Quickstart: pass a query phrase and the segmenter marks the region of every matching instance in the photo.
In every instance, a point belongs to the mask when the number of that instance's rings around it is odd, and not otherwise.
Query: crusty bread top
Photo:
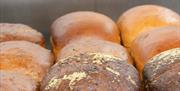
[[[40,46],[27,41],[6,41],[8,42],[4,42],[0,43],[0,50],[1,50],[0,54],[10,54],[12,53],[17,55],[19,54],[23,54],[23,53],[27,55],[33,57],[31,58],[35,59],[37,60],[33,60],[31,61],[36,61],[38,64],[49,65],[49,63],[53,63],[51,62],[53,61],[51,57],[52,57],[51,51]]]
[[[27,76],[16,72],[10,71],[8,71],[0,70],[0,90],[3,91],[37,91],[37,84],[34,80]]]
[[[174,48],[180,47],[180,29],[175,27],[167,26],[168,27],[163,27],[155,29],[149,30],[151,31],[146,31],[140,34],[133,42],[131,48],[132,52],[132,56],[135,57],[136,61],[139,61],[143,63],[147,61],[152,57],[159,53],[169,49]],[[136,60],[136,57],[140,57],[138,58]]]
[[[128,10],[122,14],[119,18],[117,23],[119,28],[121,32],[121,35],[123,42],[124,45],[129,48],[132,42],[140,33],[144,31],[149,31],[147,30],[163,26],[173,26],[180,27],[180,15],[173,11],[169,9],[162,6],[154,5],[140,5],[142,6],[137,6]]]
[[[49,67],[53,64],[53,57],[50,51],[36,44],[26,41],[9,41],[5,42],[1,42],[0,45],[0,69],[7,70],[14,70],[18,72],[22,72],[23,73],[31,76],[38,81],[40,81],[44,75],[47,71]]]
[[[80,12],[75,12],[67,14],[59,18],[52,24],[51,29],[52,40],[54,44],[52,44],[56,47],[60,47],[61,48],[71,40],[77,38],[75,37],[83,36],[87,36],[96,37],[110,41],[118,43],[120,43],[120,38],[118,29],[115,23],[108,17],[104,15],[98,13],[85,11],[78,11]]]
[[[76,39],[69,42],[58,54],[57,59],[60,58],[62,59],[63,58],[70,56],[77,55],[85,53],[100,53],[105,54],[112,55],[116,57],[121,58],[121,59],[129,62],[130,63],[132,63],[132,61],[130,57],[130,56],[125,48],[119,44],[114,43],[107,41],[94,38],[90,37],[82,37],[77,39]]]
[[[152,80],[157,76],[162,74],[160,73],[164,73],[164,72],[172,69],[172,65],[174,65],[175,67],[175,65],[180,63],[180,48],[174,48],[169,50],[168,50],[158,54],[152,58],[146,63],[144,68],[144,72],[143,72],[145,77],[147,78],[145,79]],[[176,73],[179,74],[180,76],[180,73]]]
[[[8,41],[13,40],[23,40],[28,41],[42,45],[44,45],[44,38],[42,34],[36,30],[26,25],[22,24],[5,23],[0,23],[0,42]]]
[[[43,91],[92,91],[139,91],[140,82],[138,78],[138,73],[136,69],[133,66],[122,60],[113,56],[101,54],[99,53],[84,53],[86,54],[82,54],[74,56],[68,57],[64,59],[59,60],[56,64],[52,66],[48,73],[45,77],[43,81],[42,80],[41,89]]]
[[[155,89],[159,91],[179,91],[180,87],[180,85],[178,81],[180,78],[180,47],[178,48],[174,48],[163,52],[159,54],[158,54],[148,61],[147,65],[146,63],[143,72],[143,76],[145,84],[145,88],[149,91],[153,90],[154,91],[153,89]]]

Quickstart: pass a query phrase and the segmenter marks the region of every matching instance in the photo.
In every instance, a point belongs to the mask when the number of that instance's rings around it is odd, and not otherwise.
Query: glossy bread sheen
[[[88,36],[95,37],[113,42],[120,43],[120,38],[118,29],[115,23],[108,17],[104,15],[98,13],[87,11],[78,11],[80,12],[75,12],[67,14],[59,18],[52,24],[51,29],[51,41],[53,46],[53,50],[55,54],[63,47],[71,40],[81,36]]]
[[[159,54],[158,54],[151,59],[149,61],[145,66],[144,68],[143,75],[144,80],[145,84],[145,87],[146,91],[180,91],[180,48],[175,48],[163,52]]]
[[[174,48],[176,48],[180,47],[180,29],[175,27],[160,27],[162,28],[155,29],[142,33],[133,41],[131,49],[131,53],[135,60],[136,67],[137,67],[140,72],[142,72],[143,67],[146,62],[150,59],[157,54],[158,54],[164,51]]]
[[[60,59],[65,58],[69,56],[77,55],[85,53],[100,53],[105,54],[112,55],[121,59],[127,61],[132,64],[133,64],[132,60],[126,49],[122,46],[118,44],[111,42],[107,41],[94,38],[90,37],[83,37],[81,38],[80,38],[70,41],[58,54],[57,58]]]
[[[29,75],[30,76],[37,81],[41,81],[44,75],[48,70],[48,69],[53,63],[53,59],[52,55],[50,51],[36,44],[30,42],[24,41],[9,41],[7,42],[1,42],[0,45],[0,70],[3,70],[19,72],[23,74]]]
[[[29,41],[40,45],[43,46],[45,45],[45,40],[42,34],[36,30],[31,28],[31,27],[28,26],[23,24],[9,23],[0,23],[0,42],[10,41],[15,40],[20,40]]]
[[[27,76],[19,73],[15,72],[0,70],[0,90],[3,91],[38,91],[37,84],[34,80]]]
[[[165,26],[172,26],[179,27],[180,29],[180,15],[175,12],[167,8],[161,6],[155,5],[143,5],[141,6],[137,6],[128,10],[120,16],[118,22],[117,22],[119,29],[121,33],[122,41],[125,46],[125,47],[129,48],[130,47],[132,42],[141,32],[150,30],[151,29],[160,27]]]
[[[41,86],[41,91],[139,91],[140,81],[139,83],[138,77],[138,73],[134,67],[126,62],[121,60],[121,59],[111,56],[98,53],[88,53],[86,54],[81,54],[77,56],[73,56],[63,59],[59,60],[50,70],[43,80]]]

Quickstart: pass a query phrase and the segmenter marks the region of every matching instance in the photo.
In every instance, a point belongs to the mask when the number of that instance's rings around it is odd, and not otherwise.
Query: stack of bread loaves
[[[48,69],[53,63],[53,56],[50,51],[44,48],[44,39],[42,35],[42,34],[31,28],[25,25],[21,24],[15,24],[1,23],[0,26],[0,82],[0,90],[3,91],[39,91],[39,84],[42,79],[44,75],[48,70]]]
[[[180,45],[180,15],[179,15],[173,11],[164,7],[155,5],[141,5],[143,6],[138,6],[131,9],[127,11],[119,18],[118,22],[118,26],[121,32],[122,40],[124,46],[128,48],[131,53],[131,55],[134,59],[135,64],[142,78],[144,75],[145,86],[146,90],[149,91],[180,91],[180,86],[178,80],[180,80],[179,75],[180,67],[179,69],[180,57],[179,51]],[[144,66],[147,62],[147,64],[145,67],[144,72],[143,70]]]
[[[43,80],[41,86],[41,91],[139,91],[140,85],[138,74],[136,70],[132,65],[132,61],[125,48],[120,45],[120,40],[119,31],[115,23],[111,19],[104,15],[94,12],[81,11],[77,12],[74,12],[63,16],[59,18],[52,24],[51,31],[51,42],[53,46],[53,51],[56,58],[56,64],[52,66],[50,70]]]
[[[161,6],[153,5],[142,5],[130,9],[121,15],[116,25],[116,23],[108,17],[99,13],[84,11],[75,12],[67,14],[55,20],[50,29],[51,37],[50,36],[53,53],[44,47],[45,41],[42,34],[26,25],[18,24],[0,23],[0,90],[5,91],[142,91],[142,85],[139,77],[144,83],[144,87],[146,91],[180,91],[180,19],[180,15],[171,10]],[[133,65],[134,63],[138,71],[137,71]],[[56,60],[54,66],[53,63],[54,59]],[[123,43],[124,47],[119,43]]]

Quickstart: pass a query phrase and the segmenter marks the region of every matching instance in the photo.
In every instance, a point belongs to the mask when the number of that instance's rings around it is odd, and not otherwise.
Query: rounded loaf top
[[[53,23],[50,30],[51,34],[51,40],[53,46],[53,50],[56,54],[62,48],[70,41],[79,37],[84,36],[94,37],[105,40],[117,43],[120,43],[120,38],[119,31],[116,24],[108,17],[99,13],[92,12],[88,11],[80,11],[78,12],[73,12],[60,17],[61,18],[56,19]]]
[[[23,24],[13,23],[0,23],[0,42],[10,41],[14,40],[17,41],[15,40],[20,40],[29,41],[40,45],[43,46],[45,45],[45,41],[44,37],[41,33],[34,29],[28,26]]]
[[[156,5],[140,5],[142,6],[137,6],[128,10],[120,16],[117,23],[120,31],[121,33],[122,41],[125,46],[129,48],[130,47],[132,42],[141,32],[150,30],[151,29],[160,27],[165,26],[174,26],[180,28],[180,15],[175,12],[165,7]]]
[[[89,53],[85,54],[82,54],[75,56],[68,57],[64,59],[59,60],[50,70],[43,80],[41,86],[41,90],[44,91],[60,91],[64,90],[69,91],[77,91],[75,90],[82,91],[91,91],[89,90],[98,91],[139,91],[140,81],[139,83],[138,73],[136,69],[131,65],[124,61],[123,61],[118,58],[109,55],[105,55],[100,53]]]

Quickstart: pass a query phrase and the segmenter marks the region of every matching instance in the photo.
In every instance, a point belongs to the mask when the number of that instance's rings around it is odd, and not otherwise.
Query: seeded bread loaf
[[[88,53],[86,54],[81,54],[77,56],[73,56],[65,58],[60,60],[53,66],[52,67],[43,80],[41,86],[41,91],[139,91],[140,82],[139,81],[138,77],[138,73],[134,67],[126,62],[121,60],[118,58],[112,56],[100,54],[100,53]]]
[[[143,75],[144,80],[145,84],[145,87],[146,91],[180,91],[180,48],[175,48],[163,52],[159,54],[158,54],[151,59],[149,61],[145,66],[144,68]]]
[[[83,38],[79,38],[71,41],[63,48],[62,49],[58,54],[57,58],[60,59],[66,58],[66,57],[70,56],[77,55],[85,53],[99,53],[111,55],[119,58],[125,61],[127,61],[131,64],[133,64],[132,60],[126,49],[122,46],[118,44],[111,42],[107,41],[94,38],[90,37],[81,37]]]

